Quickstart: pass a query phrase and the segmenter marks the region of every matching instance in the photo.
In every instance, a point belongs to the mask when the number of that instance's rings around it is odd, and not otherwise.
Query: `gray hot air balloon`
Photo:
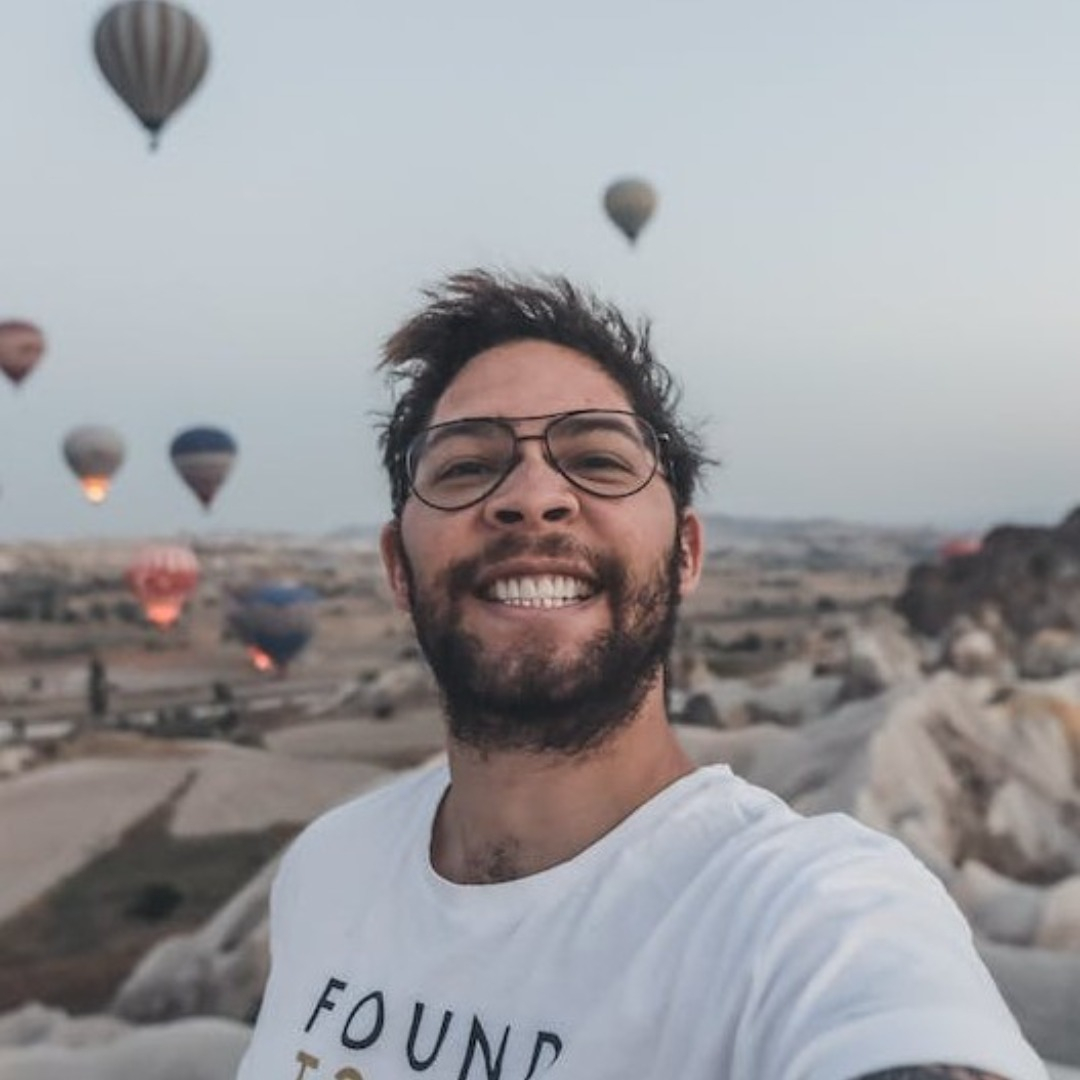
[[[614,182],[606,189],[603,202],[608,216],[633,244],[655,210],[658,200],[657,194],[653,186],[646,181],[638,178],[624,178]]]
[[[97,425],[84,425],[71,430],[63,441],[63,454],[68,464],[77,477],[88,500],[93,503],[101,503],[107,496],[112,477],[122,463],[125,452],[125,445],[121,436],[113,429]]]
[[[209,59],[209,45],[206,35],[195,17],[179,5],[161,0],[126,0],[109,8],[97,22],[93,40],[94,53],[104,77],[150,133],[151,149],[156,147],[160,130],[172,115],[195,91],[207,70]]]

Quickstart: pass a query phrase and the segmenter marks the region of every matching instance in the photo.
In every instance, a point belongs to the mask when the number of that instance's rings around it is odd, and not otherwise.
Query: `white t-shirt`
[[[838,814],[803,819],[776,797],[737,778],[724,765],[700,769],[668,787],[577,857],[541,873],[495,885],[456,885],[434,872],[429,856],[432,822],[450,778],[441,766],[423,770],[328,813],[303,832],[286,855],[271,897],[272,972],[254,1036],[238,1080],[849,1080],[890,1067],[939,1062],[986,1070],[1014,1080],[1046,1080],[1046,1071],[1021,1034],[972,946],[969,928],[941,885],[901,844]]]

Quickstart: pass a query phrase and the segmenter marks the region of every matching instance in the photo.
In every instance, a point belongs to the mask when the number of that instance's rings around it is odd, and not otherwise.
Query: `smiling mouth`
[[[595,587],[587,581],[567,575],[532,575],[496,579],[484,592],[485,599],[508,606],[531,608],[557,608],[578,604],[594,595]]]

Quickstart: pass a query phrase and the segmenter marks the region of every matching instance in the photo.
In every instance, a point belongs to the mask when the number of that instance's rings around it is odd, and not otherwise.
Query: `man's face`
[[[495,492],[474,506],[451,512],[434,509],[410,496],[397,529],[387,527],[382,547],[398,603],[411,613],[419,641],[443,691],[452,736],[481,750],[514,749],[575,751],[601,743],[605,735],[631,719],[658,679],[671,644],[679,599],[695,585],[700,567],[700,525],[692,513],[678,522],[671,493],[660,474],[635,495],[610,500],[580,491],[546,463],[540,441],[519,442],[520,461]],[[475,356],[445,391],[432,416],[432,424],[468,417],[532,417],[582,409],[629,409],[625,393],[591,359],[564,347],[532,340],[502,345]],[[519,435],[540,434],[546,421],[528,420],[514,425]]]

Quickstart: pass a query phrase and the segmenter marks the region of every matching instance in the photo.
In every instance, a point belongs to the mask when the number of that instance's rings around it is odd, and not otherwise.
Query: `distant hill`
[[[704,517],[708,552],[713,558],[738,557],[779,566],[797,566],[814,569],[885,566],[921,561],[933,557],[948,533],[937,528],[871,525],[824,519],[782,519],[748,518],[706,513]]]
[[[929,527],[880,526],[824,519],[771,519],[705,513],[704,518],[708,551],[715,557],[736,556],[770,564],[822,568],[852,566],[895,566],[898,562],[910,563],[931,557],[950,533]],[[349,525],[327,534],[326,539],[337,543],[376,544],[381,525]]]

